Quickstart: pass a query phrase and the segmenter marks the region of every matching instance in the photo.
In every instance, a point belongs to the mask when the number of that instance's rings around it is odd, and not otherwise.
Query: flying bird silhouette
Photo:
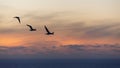
[[[45,34],[48,35],[54,35],[54,32],[50,32],[46,26],[44,26],[45,29],[47,33]]]
[[[16,18],[19,22],[21,25],[21,22],[20,17],[16,16],[12,18]]]
[[[36,29],[32,29],[34,28],[30,25],[26,24],[30,29],[30,31],[36,31]]]

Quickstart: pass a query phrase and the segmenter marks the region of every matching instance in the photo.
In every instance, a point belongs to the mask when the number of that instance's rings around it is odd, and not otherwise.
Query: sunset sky
[[[7,55],[11,58],[25,57],[30,58],[107,58],[105,57],[112,58],[119,58],[120,56],[119,51],[120,53],[120,0],[0,0],[0,58],[8,58]],[[55,34],[56,35],[50,36],[45,35],[46,31],[45,33],[44,24],[48,27],[51,32],[55,32]],[[35,28],[38,30],[34,32],[30,32],[28,26],[27,28],[26,23],[31,25]],[[13,17],[18,15],[21,19],[22,24],[18,24],[20,23],[14,18]],[[88,57],[87,56],[91,54],[91,55],[92,56]],[[112,56],[115,55],[117,56]]]

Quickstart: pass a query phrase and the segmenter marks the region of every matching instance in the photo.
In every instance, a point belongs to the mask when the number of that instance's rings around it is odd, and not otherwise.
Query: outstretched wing
[[[49,34],[50,32],[46,26],[44,26],[45,29]]]
[[[28,27],[32,30],[33,29],[32,26],[27,24]]]
[[[20,17],[16,17],[18,16],[14,17],[15,18],[19,21],[20,24],[21,22]]]
[[[16,18],[18,19],[19,23],[21,23],[20,17]]]

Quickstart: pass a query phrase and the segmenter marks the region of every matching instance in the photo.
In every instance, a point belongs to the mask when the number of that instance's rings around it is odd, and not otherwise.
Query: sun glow
[[[18,38],[12,37],[4,37],[0,39],[0,45],[9,46],[17,46],[22,44],[22,40]]]

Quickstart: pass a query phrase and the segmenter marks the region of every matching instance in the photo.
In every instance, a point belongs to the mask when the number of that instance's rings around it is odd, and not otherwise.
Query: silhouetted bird
[[[47,33],[45,34],[48,35],[54,35],[54,32],[50,32],[46,26],[44,26],[45,29]]]
[[[36,31],[36,29],[32,29],[34,28],[30,25],[26,24],[30,29],[30,31]]]
[[[19,21],[20,25],[21,23],[20,17],[16,16],[17,17],[13,17],[15,18]]]

